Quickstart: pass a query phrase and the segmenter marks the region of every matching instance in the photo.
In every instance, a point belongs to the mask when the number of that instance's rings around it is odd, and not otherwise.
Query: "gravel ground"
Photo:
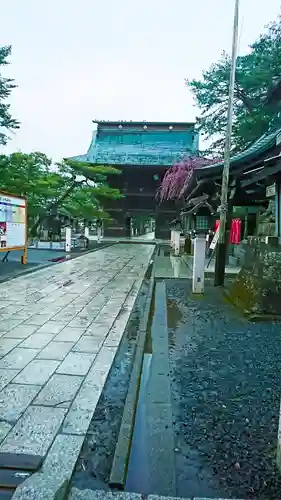
[[[204,298],[194,299],[191,294],[190,282],[181,280],[166,280],[171,379],[177,486],[177,496],[188,496],[277,500],[281,498],[281,479],[275,467],[275,462],[280,396],[281,323],[250,323],[238,316],[235,310],[221,298],[220,292],[208,283]]]

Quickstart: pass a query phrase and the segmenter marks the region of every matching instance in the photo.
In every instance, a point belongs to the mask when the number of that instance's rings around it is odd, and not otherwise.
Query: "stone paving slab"
[[[146,496],[129,492],[109,492],[100,490],[94,491],[88,489],[82,490],[76,489],[78,488],[73,488],[69,497],[69,500],[228,500],[226,499],[216,499],[200,498],[196,497],[191,499],[178,497],[170,497],[155,495],[150,495]]]
[[[70,477],[96,406],[105,383],[148,265],[154,250],[153,246],[119,244],[15,279],[0,286],[0,452],[39,454],[46,457],[43,469],[24,482],[16,491],[15,498],[29,499],[51,499],[57,487]],[[50,463],[62,468],[56,480],[51,478],[53,472]],[[43,485],[46,473],[49,482],[44,491]],[[68,447],[72,448],[71,457],[66,457]],[[58,466],[57,456],[61,456],[61,462]],[[39,489],[36,493],[36,482]]]

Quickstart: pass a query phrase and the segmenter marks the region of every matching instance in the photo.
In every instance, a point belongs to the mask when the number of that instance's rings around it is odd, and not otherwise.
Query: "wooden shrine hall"
[[[281,243],[281,199],[280,195],[281,185],[281,128],[262,136],[244,151],[231,158],[229,177],[229,218],[238,214],[238,206],[241,213],[250,213],[255,214],[255,229],[252,223],[252,231],[257,230],[260,214],[265,212],[271,199],[273,200],[275,224],[274,235],[278,237]],[[186,217],[195,213],[202,216],[216,213],[220,204],[221,186],[223,167],[223,161],[206,166],[194,171],[187,192],[184,213]]]
[[[156,194],[167,169],[182,157],[198,155],[198,133],[195,128],[195,123],[163,122],[105,121],[94,121],[95,129],[90,146],[86,154],[72,157],[72,160],[87,162],[96,165],[110,165],[120,169],[123,175],[108,178],[110,186],[119,189],[124,195],[124,199],[114,200],[106,200],[104,208],[111,215],[111,221],[104,226],[104,235],[108,237],[131,237],[131,226],[132,218],[140,215],[155,218],[155,237],[161,239],[167,239],[171,236],[169,224],[180,210],[175,201],[169,201],[159,204],[156,199]]]

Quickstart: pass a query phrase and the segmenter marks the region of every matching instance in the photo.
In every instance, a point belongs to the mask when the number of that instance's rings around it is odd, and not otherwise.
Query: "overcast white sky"
[[[218,58],[223,49],[230,51],[231,44],[234,0],[13,0],[2,0],[1,5],[0,45],[11,44],[13,48],[11,63],[6,72],[15,79],[19,87],[14,91],[11,99],[13,115],[22,122],[21,128],[10,142],[7,151],[20,150],[25,152],[39,150],[58,160],[62,157],[85,153],[88,147],[93,129],[92,119],[187,121],[193,120],[198,113],[193,105],[192,98],[184,83],[185,78],[196,78]],[[258,2],[254,0],[241,0],[240,37],[239,50],[242,54],[263,29],[264,25],[276,18],[280,11],[280,0],[270,0]]]

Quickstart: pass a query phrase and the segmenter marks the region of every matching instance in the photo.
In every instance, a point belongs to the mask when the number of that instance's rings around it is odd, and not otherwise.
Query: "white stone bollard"
[[[65,251],[67,252],[71,252],[71,227],[66,227],[65,232]]]
[[[174,240],[174,247],[175,255],[178,256],[179,256],[180,252],[180,231],[175,231]]]
[[[181,259],[179,256],[171,255],[170,258],[173,271],[174,277],[175,278],[179,278],[180,276],[181,263]]]
[[[171,238],[170,243],[172,248],[174,248],[174,235],[175,231],[173,230],[171,230]]]
[[[98,227],[97,230],[97,242],[100,243],[101,241],[102,232],[102,228],[100,227]]]
[[[200,236],[195,238],[194,245],[193,271],[192,292],[195,294],[204,294],[204,285],[205,263],[206,240],[206,236]]]

